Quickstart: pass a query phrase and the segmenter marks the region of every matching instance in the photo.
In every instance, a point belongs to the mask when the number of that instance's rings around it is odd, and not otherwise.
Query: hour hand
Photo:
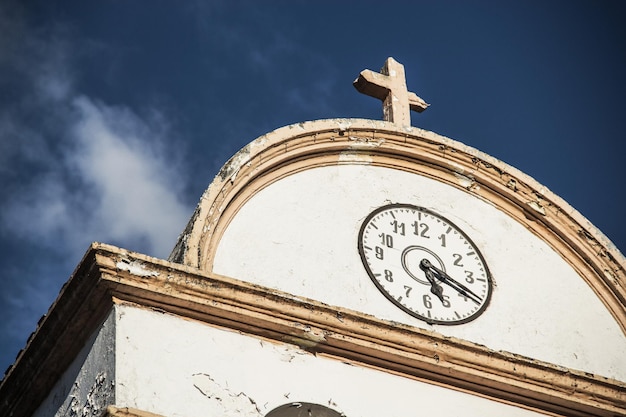
[[[421,268],[424,272],[427,279],[431,285],[431,293],[432,293],[438,297],[442,303],[444,302],[443,293],[443,289],[441,285],[437,283],[437,281],[433,273],[430,269],[426,269],[420,265]]]
[[[433,265],[427,259],[423,259],[420,263],[420,268],[426,271],[427,270],[431,272],[433,276],[436,275],[440,280],[448,285],[454,289],[462,295],[470,299],[474,302],[478,304],[483,300],[468,288],[451,277],[445,272],[437,268]]]

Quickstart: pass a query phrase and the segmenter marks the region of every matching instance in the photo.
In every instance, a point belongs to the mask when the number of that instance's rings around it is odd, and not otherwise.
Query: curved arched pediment
[[[203,196],[194,215],[170,259],[208,271],[371,314],[381,318],[429,329],[478,343],[495,350],[503,350],[625,381],[626,373],[621,362],[626,352],[626,292],[623,286],[626,262],[620,252],[596,229],[564,201],[526,175],[500,161],[453,140],[415,128],[400,128],[388,122],[347,119],[308,122],[281,128],[257,139],[233,157],[223,168]],[[361,223],[374,209],[389,203],[415,204],[438,212],[467,232],[482,252],[493,276],[494,288],[490,304],[478,319],[458,326],[434,326],[410,316],[388,301],[373,284],[360,260],[356,242]]]

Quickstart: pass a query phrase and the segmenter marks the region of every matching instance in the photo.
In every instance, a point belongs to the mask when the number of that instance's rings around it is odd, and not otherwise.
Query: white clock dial
[[[474,319],[484,311],[490,300],[492,289],[492,280],[486,264],[480,252],[468,236],[450,221],[428,209],[406,204],[393,204],[379,208],[370,214],[363,223],[359,234],[358,249],[365,268],[378,289],[391,301],[406,312],[430,323],[443,324],[462,324]]]

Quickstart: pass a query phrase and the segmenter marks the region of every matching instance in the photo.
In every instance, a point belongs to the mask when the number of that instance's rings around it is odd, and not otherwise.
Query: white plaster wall
[[[202,323],[155,311],[128,306],[117,306],[117,369],[116,400],[118,407],[132,407],[170,417],[245,416],[263,416],[279,405],[300,401],[321,404],[342,412],[348,417],[367,417],[419,415],[455,416],[536,416],[540,414],[471,395],[323,357],[317,357],[287,344],[277,344],[235,332],[215,328]]]
[[[342,165],[317,168],[298,173],[280,180],[259,192],[243,207],[228,227],[218,247],[214,265],[214,272],[374,315],[380,318],[408,324],[479,343],[495,350],[503,350],[572,368],[626,381],[626,338],[606,308],[580,276],[551,248],[521,225],[491,205],[451,186],[427,178],[388,168],[359,165]],[[493,275],[495,286],[490,305],[478,319],[466,324],[454,326],[429,325],[399,310],[382,295],[371,281],[362,264],[357,249],[357,238],[361,223],[372,210],[388,203],[410,203],[431,209],[443,215],[465,231],[480,249]]]
[[[99,417],[104,409],[115,402],[114,392],[115,380],[115,315],[112,310],[104,323],[94,333],[69,367],[57,382],[46,399],[42,403],[32,417]]]

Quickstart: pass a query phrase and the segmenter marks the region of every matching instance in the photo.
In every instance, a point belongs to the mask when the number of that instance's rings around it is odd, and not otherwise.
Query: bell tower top
[[[407,89],[404,66],[389,56],[379,74],[370,70],[363,70],[353,84],[358,91],[362,93],[379,99],[383,101],[383,120],[391,122],[401,126],[411,126],[410,114],[410,110],[421,112],[428,108],[429,104],[412,92]]]

